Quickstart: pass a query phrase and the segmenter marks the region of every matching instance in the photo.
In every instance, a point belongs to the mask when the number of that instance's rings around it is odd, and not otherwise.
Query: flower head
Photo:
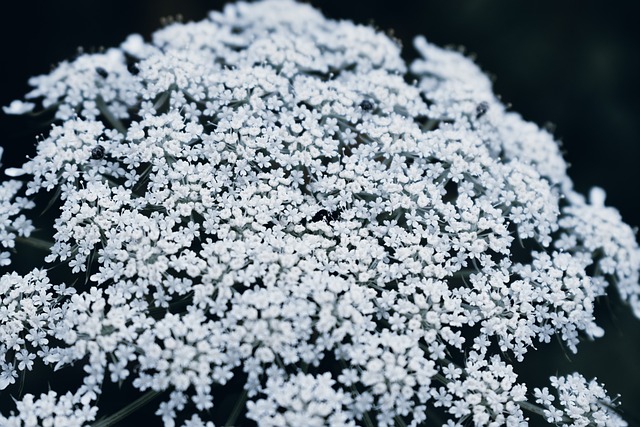
[[[453,423],[472,419],[476,425],[524,424],[528,388],[518,380],[512,365],[555,334],[574,352],[581,336],[598,337],[603,333],[594,320],[594,302],[611,282],[638,314],[640,252],[631,231],[595,191],[590,204],[574,191],[553,136],[507,110],[493,94],[490,81],[470,59],[417,38],[415,46],[422,58],[407,67],[395,42],[370,27],[328,20],[310,6],[284,0],[231,4],[198,23],[172,24],[155,33],[148,43],[136,34],[104,53],[85,54],[29,81],[34,89],[26,96],[36,109],[51,110],[56,120],[32,158],[23,165],[27,196],[56,190],[60,197],[53,244],[45,261],[68,266],[69,284],[88,277],[89,286],[52,286],[43,270],[3,276],[1,367],[0,386],[10,387],[20,370],[29,370],[34,356],[56,368],[84,364],[83,377],[74,395],[24,396],[11,420],[28,418],[27,407],[48,405],[41,417],[50,420],[62,404],[78,423],[93,420],[103,381],[128,382],[138,391],[171,392],[156,412],[166,424],[203,425],[218,397],[239,382],[249,400],[245,416],[261,425],[394,425],[400,421],[417,426],[437,412]],[[588,413],[600,422],[614,419],[605,405],[575,407],[566,398],[558,410],[546,390],[534,392],[552,422],[582,421]],[[607,399],[601,388],[555,378],[560,395]],[[7,219],[31,204],[17,195],[19,182],[7,181]],[[22,215],[4,228],[28,236],[33,227]],[[9,112],[26,112],[32,105],[15,103]],[[2,244],[11,248],[14,236],[6,233]]]

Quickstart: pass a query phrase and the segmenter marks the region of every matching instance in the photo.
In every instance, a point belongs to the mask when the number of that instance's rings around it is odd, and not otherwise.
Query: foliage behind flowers
[[[30,195],[59,199],[49,255],[25,276],[11,271],[0,278],[0,394],[15,397],[15,407],[0,415],[2,426],[113,424],[159,394],[156,413],[166,426],[211,426],[213,418],[265,426],[376,426],[437,424],[520,425],[541,414],[548,422],[571,425],[625,425],[601,384],[575,373],[551,377],[548,387],[530,389],[518,379],[513,367],[555,335],[574,353],[581,339],[602,336],[594,315],[594,301],[612,286],[640,318],[640,253],[633,233],[615,210],[604,205],[604,191],[593,189],[588,200],[574,192],[554,137],[506,109],[492,93],[490,80],[466,57],[415,39],[421,58],[407,68],[396,42],[369,27],[327,20],[316,9],[287,0],[232,4],[199,23],[173,24],[155,33],[150,43],[133,34],[120,47],[63,62],[49,74],[32,78],[28,102],[16,101],[4,109],[8,113],[51,112],[55,120],[48,136],[38,143],[36,155],[18,169],[6,170],[13,178],[0,187],[0,263],[7,264],[15,240],[43,244],[27,215],[34,212]],[[21,390],[34,367],[81,373],[70,391],[53,388],[41,394]],[[109,382],[128,385],[137,392],[130,405],[112,414],[99,412]],[[66,270],[64,283],[53,283],[47,267]],[[222,402],[235,394],[235,407]]]

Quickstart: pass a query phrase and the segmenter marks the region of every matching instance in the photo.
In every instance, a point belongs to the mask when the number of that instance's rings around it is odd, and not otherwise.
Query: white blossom
[[[80,372],[81,381],[71,393],[26,394],[15,403],[15,411],[1,416],[2,425],[83,425],[95,420],[106,382],[125,383],[139,392],[166,394],[154,411],[165,426],[212,427],[211,413],[230,410],[219,403],[236,386],[249,400],[239,400],[242,415],[262,426],[422,425],[439,416],[449,425],[526,425],[533,404],[551,423],[577,425],[625,425],[610,408],[614,403],[600,385],[576,375],[551,377],[552,387],[532,390],[518,379],[515,367],[539,346],[556,337],[575,353],[582,338],[596,339],[604,333],[594,318],[594,305],[611,284],[640,318],[640,252],[633,233],[615,209],[605,206],[603,190],[593,190],[588,201],[575,192],[554,137],[506,109],[492,92],[491,81],[465,56],[416,39],[420,59],[407,66],[395,41],[369,27],[326,19],[312,7],[289,0],[232,3],[198,23],[174,23],[154,33],[150,41],[132,34],[118,47],[63,62],[50,73],[30,79],[33,90],[6,110],[13,113],[48,110],[55,119],[49,133],[37,143],[36,153],[0,187],[0,262],[7,265],[17,237],[29,238],[35,229],[24,211],[35,206],[27,197],[59,198],[51,228],[53,242],[43,264],[23,276],[13,271],[0,276],[0,388],[5,397],[39,364],[57,371]],[[53,280],[53,267],[64,271],[65,284]]]
[[[0,266],[6,266],[11,264],[10,256],[15,247],[15,242],[18,237],[24,238],[30,236],[34,229],[32,221],[25,216],[22,212],[35,206],[33,201],[18,195],[22,186],[20,181],[13,180],[5,181],[0,184]]]
[[[611,409],[615,404],[613,400],[609,397],[603,387],[595,379],[588,381],[581,375],[576,372],[566,376],[554,376],[550,378],[551,386],[555,389],[552,395],[547,388],[535,389],[536,402],[546,408],[544,412],[547,421],[551,423],[565,423],[577,426],[595,425],[600,426],[615,427],[628,425],[624,420]]]

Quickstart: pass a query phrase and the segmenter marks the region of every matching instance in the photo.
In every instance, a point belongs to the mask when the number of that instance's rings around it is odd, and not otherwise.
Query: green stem
[[[167,101],[173,89],[173,84],[169,89],[159,96],[153,107],[156,110],[163,106]]]
[[[96,105],[98,109],[108,122],[116,129],[125,136],[127,131],[123,124],[119,119],[114,116],[108,108],[104,100],[100,95],[96,99]]]
[[[520,407],[525,410],[535,413],[544,417],[545,417],[543,409],[537,406],[526,401],[519,401],[521,402],[517,402]]]
[[[20,386],[18,394],[19,399],[20,398],[22,398],[24,389],[26,374],[26,369],[23,369],[21,373]]]
[[[237,401],[232,410],[227,420],[224,425],[224,426],[228,427],[232,427],[235,423],[241,412],[244,408],[248,397],[248,393],[247,390],[243,390],[243,392],[240,397]]]
[[[122,420],[148,403],[160,394],[159,392],[152,390],[143,395],[139,398],[112,415],[97,422],[92,425],[92,427],[109,427]]]
[[[365,424],[366,427],[374,427],[374,424],[371,419],[368,413],[366,411],[363,415],[363,420]]]
[[[519,402],[514,402],[516,403],[524,410],[526,410],[532,412],[541,416],[546,420],[546,416],[544,413],[544,408],[542,408],[537,405],[531,403],[527,401],[517,401]],[[572,420],[568,417],[564,416],[562,420],[563,422],[568,423],[572,422],[574,420]]]
[[[55,243],[44,240],[36,238],[31,237],[27,237],[17,236],[16,239],[17,242],[31,246],[35,248],[44,250],[49,251],[51,247]]]

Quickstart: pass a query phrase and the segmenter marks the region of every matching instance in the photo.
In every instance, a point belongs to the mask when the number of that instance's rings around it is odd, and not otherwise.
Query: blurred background
[[[594,184],[607,190],[607,203],[618,208],[626,222],[634,226],[640,225],[640,168],[638,164],[640,145],[640,26],[637,20],[640,10],[640,3],[627,1],[552,1],[462,0],[450,1],[312,0],[327,16],[337,19],[350,19],[363,24],[372,24],[385,31],[390,30],[404,43],[404,54],[407,59],[415,57],[410,41],[415,35],[423,34],[431,41],[442,46],[464,47],[484,70],[495,77],[494,88],[504,101],[527,119],[542,125],[554,125],[556,138],[562,142],[576,188],[585,194]],[[81,47],[88,51],[119,44],[130,33],[137,32],[147,36],[160,25],[161,18],[180,15],[186,20],[201,20],[208,10],[221,8],[226,1],[182,0],[97,1],[66,0],[60,1],[4,2],[3,7],[4,24],[0,26],[2,54],[0,88],[0,105],[7,105],[28,91],[28,76],[47,72],[53,64],[70,57]],[[521,375],[533,383],[550,374],[565,374],[577,370],[606,384],[611,394],[621,393],[624,411],[631,425],[640,425],[640,321],[632,318],[626,307],[620,307],[614,295],[599,306],[601,321],[607,332],[604,338],[594,343],[584,342],[577,355],[567,356],[557,344],[547,345],[518,367]],[[0,114],[0,144],[5,147],[4,166],[18,166],[34,149],[36,135],[48,129],[36,127],[27,119]]]

